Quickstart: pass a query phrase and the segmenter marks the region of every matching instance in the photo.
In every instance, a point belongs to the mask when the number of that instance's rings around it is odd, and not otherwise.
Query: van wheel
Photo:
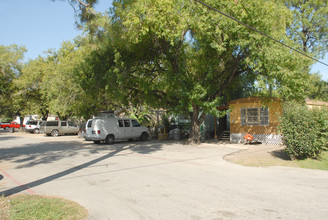
[[[141,138],[140,136],[141,141],[147,141],[148,137],[148,134],[146,133],[142,133]]]
[[[114,142],[114,136],[112,135],[107,135],[106,140],[105,138],[105,143],[108,144],[113,144]]]
[[[60,136],[59,135],[59,131],[57,130],[52,130],[51,132],[51,136],[56,137]]]

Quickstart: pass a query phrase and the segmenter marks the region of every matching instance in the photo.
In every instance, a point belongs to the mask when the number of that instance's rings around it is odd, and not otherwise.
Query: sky
[[[4,45],[7,46],[13,44],[21,46],[25,46],[28,51],[25,54],[26,60],[30,59],[34,59],[41,55],[46,51],[53,48],[55,49],[59,49],[63,41],[72,40],[77,36],[82,34],[82,31],[77,29],[75,23],[74,11],[71,5],[65,0],[0,0],[0,45]],[[112,0],[100,0],[98,5],[96,5],[96,10],[102,12],[112,6]]]
[[[0,0],[0,45],[4,45],[6,46],[14,44],[21,46],[25,46],[27,50],[25,54],[25,60],[34,59],[50,49],[59,49],[63,41],[72,40],[77,36],[82,34],[82,31],[76,29],[75,23],[74,10],[66,0]],[[318,63],[312,66],[312,72],[319,72],[323,80],[328,81],[328,66]],[[98,0],[99,2],[95,9],[100,12],[106,11],[112,4],[112,0]],[[328,64],[328,54],[321,61]]]

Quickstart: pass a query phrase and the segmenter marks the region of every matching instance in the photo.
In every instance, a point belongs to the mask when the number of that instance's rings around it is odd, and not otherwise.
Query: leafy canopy
[[[16,45],[4,46],[0,44],[0,115],[3,115],[9,117],[13,116],[16,112],[13,101],[12,96],[16,89],[14,82],[14,79],[18,78],[21,74],[22,62],[23,56],[26,50],[24,47],[20,47]]]

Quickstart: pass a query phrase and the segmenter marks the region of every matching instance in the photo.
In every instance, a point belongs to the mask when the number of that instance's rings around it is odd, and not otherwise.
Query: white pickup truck
[[[140,139],[145,142],[148,138],[148,128],[139,124],[136,120],[127,118],[95,118],[93,119],[89,119],[86,124],[86,133],[84,137],[86,141],[94,141],[94,143],[99,144],[102,140],[107,144],[112,144],[116,140],[129,139],[127,140],[134,139]]]

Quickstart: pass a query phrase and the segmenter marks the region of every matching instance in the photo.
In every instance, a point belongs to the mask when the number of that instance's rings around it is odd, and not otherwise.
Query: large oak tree
[[[129,93],[134,94],[132,99],[139,102],[141,100],[151,106],[164,108],[189,114],[191,118],[191,134],[190,141],[196,143],[200,141],[199,130],[204,114],[210,112],[216,114],[216,106],[221,104],[222,94],[228,90],[230,86],[243,77],[254,79],[260,93],[288,98],[295,98],[304,97],[304,91],[308,84],[303,78],[310,78],[304,71],[304,67],[310,64],[309,61],[283,47],[277,45],[269,39],[218,13],[211,11],[194,1],[172,0],[153,1],[149,0],[128,1],[118,0],[114,2],[112,18],[113,25],[120,29],[122,42],[117,49],[118,58],[117,62],[121,68],[118,79],[123,89]],[[289,17],[289,13],[282,7],[270,1],[215,1],[209,0],[205,2],[227,13],[241,21],[287,44],[293,44],[284,36]]]

